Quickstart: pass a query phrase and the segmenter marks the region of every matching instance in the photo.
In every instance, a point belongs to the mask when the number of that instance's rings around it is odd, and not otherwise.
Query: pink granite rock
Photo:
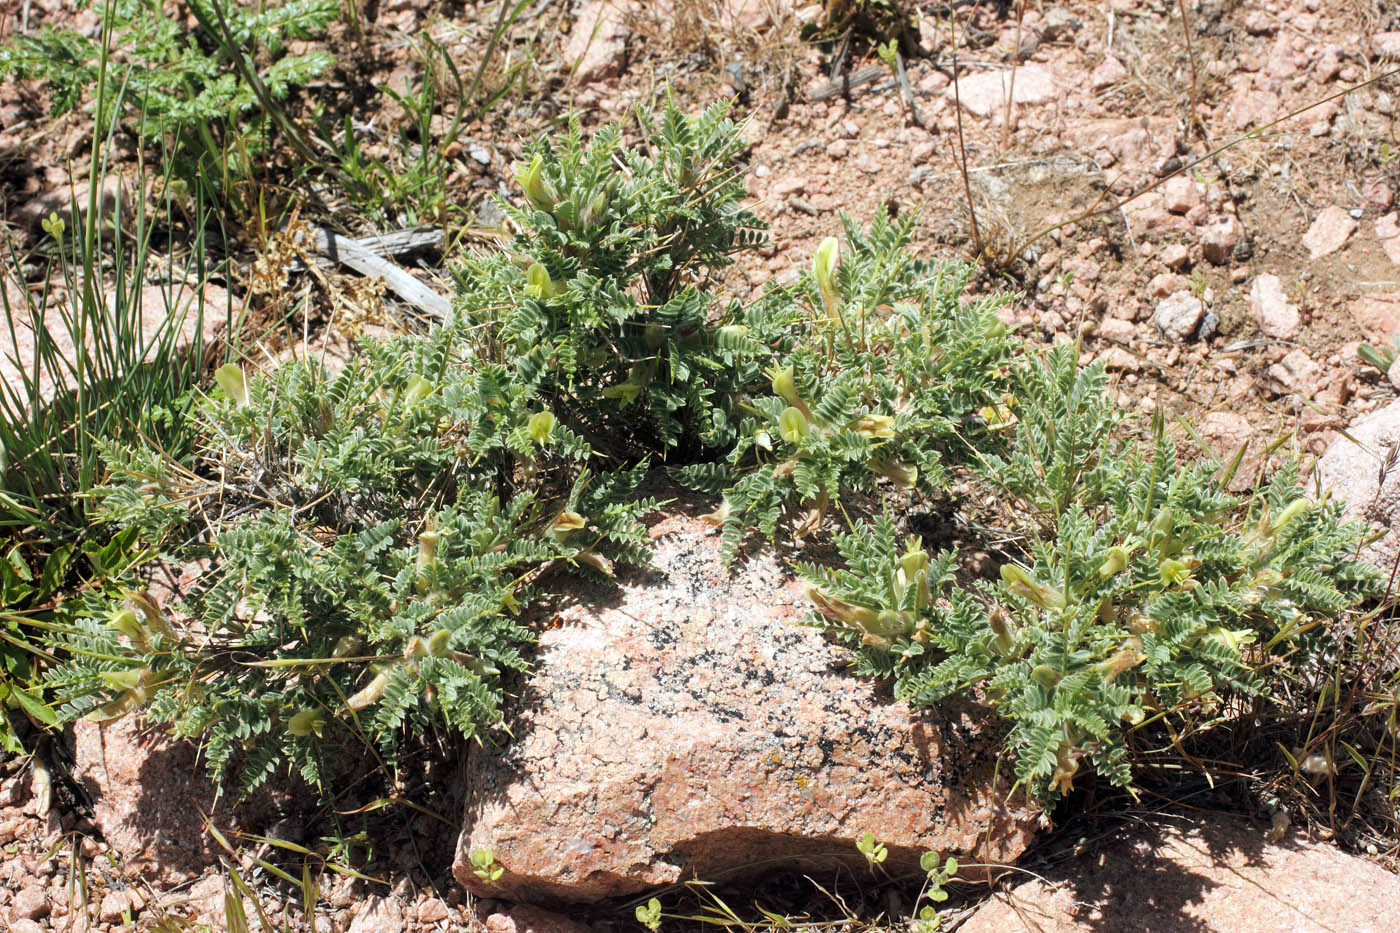
[[[1342,208],[1334,205],[1323,209],[1302,237],[1302,245],[1309,250],[1310,259],[1315,260],[1334,252],[1344,246],[1359,224]]]
[[[219,285],[207,284],[200,290],[188,282],[159,285],[146,284],[141,288],[139,313],[131,316],[133,326],[138,328],[144,342],[154,347],[158,335],[167,327],[176,332],[178,345],[190,346],[198,333],[206,346],[213,343],[221,325],[229,321],[236,310],[231,307],[229,294]],[[40,301],[41,287],[22,285],[7,275],[0,275],[0,290],[15,316],[15,331],[12,336],[8,327],[0,327],[0,380],[20,392],[24,375],[32,375],[39,340],[28,309],[29,303]],[[41,309],[46,328],[60,358],[74,366],[77,358],[75,335],[61,324],[61,314],[73,314],[71,299],[51,296],[48,306]],[[51,399],[55,388],[49,373],[40,367],[39,381],[41,397]],[[109,316],[116,306],[114,294],[105,296]],[[72,373],[64,373],[69,381]]]
[[[74,724],[75,748],[75,774],[94,799],[94,819],[110,847],[126,869],[147,878],[173,884],[200,876],[214,861],[217,846],[206,831],[205,818],[214,811],[215,787],[206,777],[194,742],[173,740],[162,727],[142,728],[134,716],[103,725],[80,720]]]
[[[1290,339],[1297,335],[1300,324],[1299,309],[1289,302],[1280,279],[1276,275],[1265,273],[1256,277],[1249,292],[1249,305],[1264,335],[1280,339]]]
[[[1382,293],[1359,298],[1350,302],[1348,308],[1355,324],[1360,328],[1360,338],[1371,343],[1388,342],[1391,337],[1400,333],[1400,293]]]
[[[626,55],[626,43],[630,34],[625,22],[629,12],[636,8],[630,3],[623,0],[590,0],[583,7],[574,22],[563,53],[564,61],[574,69],[574,78],[581,83],[613,76],[621,70]]]
[[[981,862],[1014,861],[1034,834],[1035,814],[1005,803],[1006,785],[993,783],[999,737],[984,711],[952,703],[935,714],[916,715],[880,688],[843,670],[847,655],[814,630],[797,625],[808,610],[799,584],[763,554],[743,564],[729,577],[720,565],[718,536],[694,517],[671,516],[654,525],[654,570],[621,579],[618,588],[583,589],[542,637],[536,670],[524,687],[507,746],[472,750],[465,820],[453,872],[460,883],[479,895],[536,903],[591,902],[692,878],[711,880],[784,867],[824,870],[861,863],[854,841],[871,830],[888,846],[891,872],[910,870],[925,849],[959,853]],[[476,877],[468,857],[479,848],[489,848],[505,874],[493,885]]]
[[[1365,521],[1383,535],[1361,549],[1360,556],[1376,564],[1388,574],[1400,555],[1400,469],[1393,468],[1381,474],[1392,445],[1400,444],[1400,400],[1359,418],[1327,448],[1315,467],[1322,488],[1345,502],[1344,514],[1347,518]]]
[[[1099,930],[1146,931],[1161,933],[1297,933],[1343,929],[1351,933],[1380,933],[1397,929],[1396,905],[1400,903],[1400,878],[1378,866],[1325,844],[1290,838],[1278,844],[1267,842],[1267,829],[1230,819],[1215,819],[1190,828],[1133,826],[1096,843],[1084,854],[1041,871],[1042,876],[998,893],[958,928],[960,933],[1086,933]]]
[[[518,905],[501,912],[491,914],[485,921],[486,930],[490,933],[589,933],[590,927],[558,914],[525,905]]]
[[[1296,348],[1288,353],[1277,363],[1270,366],[1267,371],[1270,380],[1284,391],[1297,394],[1309,399],[1318,391],[1323,374],[1322,368],[1301,348]]]
[[[392,897],[384,897],[375,895],[368,898],[357,907],[348,929],[348,933],[400,933],[405,926],[402,910],[397,900]]]
[[[1235,215],[1231,214],[1215,219],[1202,228],[1201,241],[1203,256],[1210,262],[1216,265],[1224,265],[1230,261],[1243,238],[1245,233],[1244,227]]]
[[[1129,73],[1120,60],[1112,55],[1107,55],[1100,64],[1095,67],[1090,76],[1090,85],[1093,90],[1100,90],[1112,86],[1127,77]]]
[[[1374,227],[1375,234],[1385,253],[1392,263],[1400,265],[1400,215],[1396,212],[1391,212],[1376,220]]]
[[[1207,312],[1202,300],[1189,291],[1183,290],[1175,292],[1158,302],[1151,320],[1162,335],[1173,341],[1181,342],[1189,339],[1196,332]]]
[[[1008,98],[1016,105],[1035,105],[1049,103],[1060,95],[1050,70],[1038,65],[1026,65],[1015,70],[1014,80],[1010,69],[962,76],[957,83],[956,95],[965,110],[976,117],[988,117],[1005,109]],[[951,102],[955,96],[955,89],[951,85],[944,93]]]

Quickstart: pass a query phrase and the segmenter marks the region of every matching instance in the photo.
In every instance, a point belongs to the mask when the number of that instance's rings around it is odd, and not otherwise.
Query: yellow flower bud
[[[404,395],[405,404],[412,405],[427,397],[434,389],[433,383],[418,374],[409,378]]]
[[[1304,513],[1310,508],[1310,503],[1305,499],[1300,498],[1290,502],[1271,524],[1271,533],[1276,535]]]
[[[789,406],[782,411],[779,418],[779,434],[782,439],[791,444],[799,445],[810,432],[810,425],[805,415],[795,407]]]
[[[1001,606],[993,606],[988,614],[988,621],[989,627],[995,635],[995,644],[999,653],[1005,655],[1010,653],[1013,647],[1013,640],[1010,625],[1010,617]]]
[[[1119,675],[1143,662],[1147,656],[1136,650],[1130,648],[1121,650],[1109,658],[1095,666],[1095,671],[1107,682],[1111,682]]]
[[[1185,584],[1191,579],[1191,567],[1184,561],[1172,558],[1168,558],[1159,562],[1159,574],[1161,582],[1164,586],[1173,586]]]
[[[551,411],[541,411],[531,416],[527,424],[527,432],[532,441],[539,445],[543,445],[551,436],[557,420]]]
[[[541,263],[533,262],[527,271],[527,283],[525,287],[526,293],[536,298],[545,299],[557,297],[566,291],[565,284],[551,278],[547,269]]]
[[[1064,595],[1054,588],[1037,583],[1028,572],[1016,565],[1008,563],[1002,565],[1000,573],[1002,581],[1008,590],[1028,600],[1043,609],[1061,609],[1067,604]]]
[[[613,577],[615,573],[614,563],[608,558],[592,549],[588,548],[581,551],[572,558],[577,562],[589,566],[608,577]]]
[[[571,532],[577,531],[586,527],[586,519],[577,512],[566,510],[557,515],[549,527],[548,533],[555,538],[559,538]]]
[[[215,379],[219,386],[235,403],[240,408],[249,405],[249,397],[246,380],[241,367],[233,363],[228,363],[219,367],[215,372]]]
[[[1115,576],[1128,566],[1129,558],[1129,553],[1126,548],[1116,545],[1109,549],[1109,553],[1107,558],[1098,569],[1100,576],[1105,579]]]
[[[333,648],[331,657],[338,658],[354,657],[359,651],[361,642],[357,636],[349,635],[345,635],[338,639]]]
[[[424,571],[433,564],[436,558],[436,550],[441,538],[440,533],[430,530],[426,530],[418,535],[417,568],[420,573]]]
[[[378,673],[366,686],[346,700],[346,707],[353,711],[359,711],[378,701],[383,695],[391,676],[387,669]]]
[[[892,438],[897,436],[894,427],[895,419],[890,416],[875,414],[866,414],[856,419],[852,426],[855,431],[867,437]]]
[[[829,595],[821,589],[812,585],[808,585],[805,592],[808,600],[812,602],[819,613],[835,621],[850,622],[856,608],[853,604]]]
[[[515,178],[529,202],[539,210],[550,211],[554,208],[557,197],[543,176],[544,159],[542,154],[536,154],[528,165],[523,168],[517,163]]]
[[[120,609],[113,612],[109,618],[108,625],[128,638],[137,649],[143,651],[147,650],[147,639],[144,629],[141,625],[138,615],[132,609]]]
[[[918,469],[916,465],[886,460],[872,461],[869,465],[873,472],[889,480],[901,488],[910,488],[917,484],[918,476]]]
[[[813,254],[813,274],[826,309],[830,310],[839,299],[839,294],[837,290],[836,275],[840,259],[840,242],[834,237],[826,237]]]
[[[318,708],[307,708],[299,711],[288,720],[287,727],[287,732],[294,736],[304,737],[313,734],[320,738],[326,721],[323,712]]]
[[[119,690],[132,690],[139,686],[143,678],[149,671],[142,669],[127,669],[115,672],[109,671],[101,672],[99,676],[109,687]]]
[[[775,369],[771,375],[771,383],[773,392],[785,400],[789,406],[798,406],[802,403],[797,391],[794,368],[789,365],[781,369]]]

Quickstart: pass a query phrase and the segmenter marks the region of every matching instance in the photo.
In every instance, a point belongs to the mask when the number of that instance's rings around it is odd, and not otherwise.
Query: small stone
[[[348,929],[348,933],[401,933],[404,927],[402,912],[395,899],[376,896],[371,896],[364,901],[356,911]]]
[[[1310,398],[1316,392],[1322,372],[1322,368],[1301,349],[1294,349],[1267,370],[1270,379],[1287,391]]]
[[[772,192],[775,196],[782,198],[802,193],[806,188],[808,179],[798,176],[789,176],[773,183]]]
[[[1393,387],[1400,389],[1400,357],[1394,362],[1387,371],[1387,378]]]
[[[45,917],[51,912],[43,886],[39,884],[32,883],[20,889],[15,895],[10,906],[10,920],[35,920]]]
[[[1359,225],[1343,208],[1333,205],[1322,210],[1302,238],[1302,244],[1309,250],[1310,258],[1315,260],[1335,252],[1344,245]]]
[[[1188,279],[1178,274],[1170,273],[1162,273],[1153,277],[1148,283],[1146,289],[1148,295],[1153,298],[1165,298],[1174,293],[1186,290],[1189,285]]]
[[[1125,344],[1129,343],[1137,337],[1137,329],[1130,321],[1113,318],[1105,318],[1099,322],[1096,331],[1097,335],[1101,338]]]
[[[1188,291],[1179,291],[1158,302],[1151,321],[1165,337],[1177,341],[1185,341],[1194,334],[1205,316],[1206,310],[1200,298]]]
[[[833,159],[840,159],[846,156],[849,152],[850,147],[848,142],[843,139],[836,139],[826,146],[826,152],[828,156]]]
[[[426,899],[418,906],[417,919],[419,923],[434,923],[448,919],[451,914],[447,905],[441,898],[431,897]]]
[[[535,907],[524,905],[519,905],[502,912],[491,914],[485,922],[488,933],[588,933],[589,927],[563,916]]]
[[[10,933],[44,933],[44,928],[38,921],[31,919],[21,919],[10,922],[9,929]]]
[[[1137,356],[1120,346],[1112,346],[1098,356],[1097,359],[1103,363],[1106,369],[1110,371],[1137,372],[1142,369],[1142,362]]]
[[[104,895],[99,908],[99,919],[105,923],[115,923],[123,919],[123,914],[131,909],[131,901],[126,891],[109,891]]]
[[[1261,10],[1254,10],[1247,14],[1243,22],[1244,30],[1251,35],[1258,36],[1271,35],[1277,30],[1273,18]]]
[[[1373,179],[1362,183],[1362,194],[1369,202],[1382,210],[1389,210],[1394,202],[1394,192],[1389,183],[1383,179]]]
[[[1090,81],[1092,89],[1099,90],[1109,87],[1127,77],[1128,73],[1127,69],[1116,56],[1109,55],[1091,72]]]
[[[1041,38],[1047,42],[1053,42],[1059,40],[1072,38],[1074,33],[1082,28],[1082,24],[1065,7],[1053,6],[1045,10],[1043,22],[1040,32]]]
[[[963,108],[975,117],[988,117],[1004,109],[1008,95],[1013,98],[1012,103],[1020,105],[1033,105],[1049,103],[1060,95],[1049,70],[1036,64],[1016,69],[1013,89],[1010,69],[961,77],[955,86],[951,86],[943,93],[951,101],[957,96]]]
[[[1297,333],[1301,322],[1297,307],[1288,302],[1281,280],[1276,275],[1265,273],[1256,277],[1249,293],[1250,307],[1259,324],[1260,331],[1267,336],[1279,339],[1292,339]]]
[[[1375,234],[1388,258],[1395,264],[1400,265],[1400,214],[1393,212],[1380,218],[1375,222],[1374,229]]]
[[[1360,333],[1365,334],[1371,342],[1388,341],[1394,335],[1400,334],[1400,293],[1382,293],[1356,299],[1349,303],[1350,314]]]
[[[483,166],[489,166],[491,162],[491,156],[489,150],[482,146],[478,145],[473,145],[468,150],[468,155],[475,161]]]
[[[1376,32],[1372,37],[1372,48],[1376,56],[1382,59],[1395,61],[1400,59],[1400,32]]]
[[[1190,266],[1190,254],[1188,249],[1185,245],[1178,243],[1172,243],[1164,246],[1159,257],[1165,266],[1175,272],[1181,272]]]
[[[1207,260],[1216,265],[1223,265],[1227,263],[1243,241],[1244,229],[1238,218],[1233,215],[1227,215],[1207,224],[1202,231],[1201,241],[1203,254]]]
[[[564,60],[573,65],[575,81],[582,83],[618,74],[624,59],[626,43],[629,33],[625,23],[629,11],[624,3],[615,3],[610,0],[589,0],[574,21],[564,53]]]
[[[1184,214],[1204,201],[1201,186],[1192,178],[1179,174],[1169,179],[1163,186],[1163,204],[1170,213]]]

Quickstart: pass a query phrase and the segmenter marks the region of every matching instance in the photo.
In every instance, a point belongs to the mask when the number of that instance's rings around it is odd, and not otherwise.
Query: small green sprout
[[[656,898],[651,898],[646,904],[637,906],[635,910],[635,916],[638,922],[650,930],[655,931],[661,928],[662,909],[660,901]]]
[[[872,832],[866,832],[856,841],[857,848],[865,857],[872,868],[886,861],[888,854],[886,846],[876,840]]]
[[[505,869],[495,859],[493,851],[489,848],[484,847],[473,850],[470,855],[470,861],[477,877],[489,883],[494,883],[502,877]]]

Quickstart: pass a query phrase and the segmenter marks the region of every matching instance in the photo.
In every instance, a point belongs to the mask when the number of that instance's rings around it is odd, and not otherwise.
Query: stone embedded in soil
[[[348,928],[348,933],[400,933],[404,928],[404,919],[398,900],[394,897],[370,896],[357,908]]]
[[[160,727],[142,730],[136,717],[129,717],[103,725],[80,720],[74,724],[75,750],[75,774],[94,800],[94,820],[114,855],[130,873],[173,885],[201,875],[214,862],[216,848],[206,829],[205,818],[214,810],[215,788],[205,775],[193,742],[172,739]]]
[[[1005,107],[1008,95],[1016,105],[1035,105],[1051,102],[1059,96],[1059,91],[1049,70],[1037,65],[1029,65],[1014,70],[1014,89],[1011,69],[962,76],[956,84],[956,89],[951,85],[944,93],[951,102],[957,94],[963,108],[976,117],[987,117],[999,112]]]
[[[1400,467],[1382,471],[1391,444],[1400,444],[1400,399],[1356,420],[1327,449],[1317,463],[1316,470],[1321,486],[1345,502],[1344,517],[1365,522],[1382,535],[1361,549],[1359,556],[1374,563],[1388,573],[1400,554]]]
[[[1400,32],[1376,32],[1371,38],[1372,49],[1376,56],[1384,60],[1395,61],[1400,61]]]
[[[1256,277],[1249,292],[1249,306],[1259,325],[1260,330],[1264,335],[1279,339],[1290,339],[1297,335],[1300,324],[1299,310],[1288,301],[1279,276],[1264,272]]]
[[[231,305],[229,295],[221,286],[209,283],[197,294],[191,282],[175,282],[158,286],[147,282],[141,289],[139,312],[132,326],[138,327],[143,341],[154,348],[155,338],[163,327],[178,329],[177,343],[187,347],[194,340],[198,325],[206,347],[213,342],[220,326],[237,314]],[[12,278],[0,273],[0,285],[15,316],[15,331],[12,338],[9,327],[0,327],[0,381],[20,392],[24,376],[32,376],[38,342],[27,306],[29,300],[39,301],[43,292],[18,285]],[[71,306],[60,306],[70,298],[49,295],[49,305],[41,309],[49,336],[60,359],[75,365],[77,357],[75,338],[59,321],[61,313],[69,313]],[[54,387],[49,373],[41,364],[39,378],[40,397],[53,398]],[[116,307],[114,294],[108,293],[105,298],[107,310]],[[204,315],[197,321],[201,301]]]
[[[36,920],[48,916],[50,912],[50,907],[42,884],[35,883],[24,886],[15,894],[11,902],[9,912],[10,919],[15,921],[24,920]]]
[[[1376,865],[1324,843],[1291,838],[1277,844],[1266,841],[1265,829],[1232,819],[1213,819],[1196,826],[1177,827],[1137,823],[1119,830],[1080,855],[1038,870],[1040,877],[1016,885],[983,904],[959,929],[960,933],[1086,933],[1101,930],[1151,930],[1163,933],[1266,933],[1344,929],[1351,933],[1379,933],[1396,930],[1395,906],[1400,902],[1400,878]]]
[[[485,921],[485,926],[488,933],[589,933],[590,927],[558,914],[527,905],[518,905],[501,912],[491,914]]]
[[[1209,446],[1215,458],[1223,464],[1229,464],[1243,447],[1247,452],[1232,480],[1230,488],[1235,491],[1247,490],[1253,483],[1255,463],[1250,455],[1258,450],[1260,436],[1246,416],[1234,411],[1218,410],[1206,413],[1200,420],[1197,430]]]
[[[1200,298],[1185,290],[1175,292],[1158,302],[1151,321],[1166,338],[1179,342],[1188,340],[1197,330],[1205,316],[1206,310]]]
[[[1277,363],[1270,366],[1267,372],[1270,380],[1285,391],[1306,397],[1310,397],[1316,393],[1323,375],[1321,367],[1302,349],[1298,348],[1289,352]]]
[[[843,670],[849,655],[800,623],[808,609],[800,584],[762,553],[725,573],[715,531],[695,518],[671,514],[653,527],[654,568],[624,575],[616,589],[580,585],[541,640],[535,671],[523,685],[507,745],[471,751],[464,825],[453,873],[475,894],[534,903],[591,902],[689,879],[718,880],[782,868],[828,871],[860,864],[854,841],[869,830],[889,849],[888,871],[914,870],[921,852],[931,849],[992,862],[1013,861],[1034,834],[1034,814],[1004,804],[1006,785],[993,783],[999,737],[982,710],[955,704],[918,716],[880,687]],[[488,847],[506,873],[493,885],[475,877],[468,855]]]
[[[1190,251],[1185,245],[1178,243],[1171,243],[1163,247],[1160,258],[1164,265],[1175,272],[1181,272],[1190,266]]]
[[[615,75],[620,71],[625,55],[629,32],[624,22],[632,4],[605,0],[589,0],[575,19],[564,52],[564,60],[575,67],[574,77],[577,82],[583,83]]]
[[[1110,54],[1090,73],[1090,86],[1095,90],[1101,90],[1119,82],[1128,76],[1128,71],[1119,59]]]
[[[1400,293],[1382,293],[1355,299],[1349,303],[1348,308],[1354,323],[1358,328],[1362,339],[1371,343],[1388,342],[1392,336],[1400,334]]]
[[[1194,207],[1204,203],[1204,193],[1198,183],[1191,177],[1180,175],[1170,178],[1163,186],[1163,206],[1169,211],[1176,214],[1185,214]]]
[[[1400,265],[1400,214],[1392,212],[1376,220],[1374,227],[1375,234],[1385,253],[1392,263]]]
[[[1302,238],[1302,245],[1309,250],[1310,259],[1317,260],[1342,248],[1359,225],[1344,208],[1333,205],[1322,210]]]
[[[1212,221],[1203,227],[1201,237],[1202,253],[1207,260],[1216,265],[1224,265],[1234,257],[1240,245],[1244,240],[1244,227],[1235,215],[1231,214]]]

